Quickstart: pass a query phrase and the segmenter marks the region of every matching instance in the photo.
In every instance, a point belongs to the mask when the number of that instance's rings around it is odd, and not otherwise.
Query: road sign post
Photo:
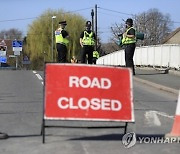
[[[45,65],[45,83],[44,100],[43,127],[42,131],[43,133],[43,142],[44,144],[45,128],[45,120],[71,120],[94,121],[107,121],[126,122],[125,129],[126,132],[127,122],[134,122],[134,118],[132,88],[132,78],[130,69],[124,68],[120,68],[108,67],[83,65],[63,64],[58,64],[50,63]]]
[[[22,45],[23,45],[22,41],[15,40],[12,42],[12,46],[13,48],[14,54],[16,57],[16,70],[18,67],[18,56],[20,56],[20,52],[22,51]]]

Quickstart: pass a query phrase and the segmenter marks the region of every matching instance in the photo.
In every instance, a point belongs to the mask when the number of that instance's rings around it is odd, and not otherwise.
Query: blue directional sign
[[[22,41],[13,40],[15,41],[12,42],[12,46],[15,47],[22,47],[22,43],[23,45]]]
[[[7,57],[0,57],[0,63],[7,63]]]

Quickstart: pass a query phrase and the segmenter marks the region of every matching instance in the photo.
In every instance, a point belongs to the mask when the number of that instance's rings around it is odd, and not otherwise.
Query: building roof
[[[6,43],[7,49],[7,54],[6,52],[7,56],[13,54],[12,47],[12,40],[6,39],[4,39],[4,41],[5,45]],[[0,39],[0,43],[1,41],[2,43],[3,39]]]
[[[5,45],[9,48],[11,48],[12,51],[12,40],[7,39],[9,40],[3,39],[5,40],[1,39],[0,38],[0,42],[4,41]]]
[[[178,27],[178,28],[169,34],[162,42],[163,45],[165,43],[169,40],[175,35],[179,32],[180,32],[180,27]]]

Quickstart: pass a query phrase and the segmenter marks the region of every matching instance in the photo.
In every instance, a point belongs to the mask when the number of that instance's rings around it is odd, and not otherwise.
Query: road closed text
[[[118,100],[112,100],[104,98],[100,99],[101,98],[94,98],[90,99],[83,97],[78,99],[78,100],[76,103],[72,97],[60,97],[58,100],[58,107],[61,109],[76,109],[87,110],[89,109],[94,110],[119,111],[121,110],[122,106],[121,102]],[[90,88],[107,89],[111,88],[111,80],[107,78],[101,78],[99,79],[95,77],[91,79],[90,78],[86,76],[80,77],[74,76],[70,76],[69,79],[69,86],[70,88],[74,87],[77,88],[81,87],[82,88]]]
[[[99,78],[95,77],[92,79],[88,78],[90,77],[84,76],[80,78],[76,76],[70,76],[69,79],[69,87],[73,87],[80,88],[78,87],[87,88],[91,88],[106,89],[110,89],[111,87],[111,80],[107,78],[103,78],[97,79]]]
[[[76,106],[73,100],[73,98],[61,97],[60,99],[59,97],[57,104],[58,102],[58,107],[61,109],[77,109],[86,110],[90,109],[95,110],[103,110],[120,111],[122,107],[122,106],[121,102],[118,100],[103,99],[93,98],[89,100],[90,99],[84,98],[80,98],[76,104],[77,104]]]

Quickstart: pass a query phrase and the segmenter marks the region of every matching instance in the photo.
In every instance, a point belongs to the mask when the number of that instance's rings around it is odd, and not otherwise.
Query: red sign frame
[[[45,81],[44,104],[44,119],[51,120],[81,120],[104,121],[112,121],[133,122],[135,121],[134,116],[133,100],[132,85],[132,73],[130,69],[126,68],[113,67],[92,65],[70,64],[47,63],[45,67]]]

